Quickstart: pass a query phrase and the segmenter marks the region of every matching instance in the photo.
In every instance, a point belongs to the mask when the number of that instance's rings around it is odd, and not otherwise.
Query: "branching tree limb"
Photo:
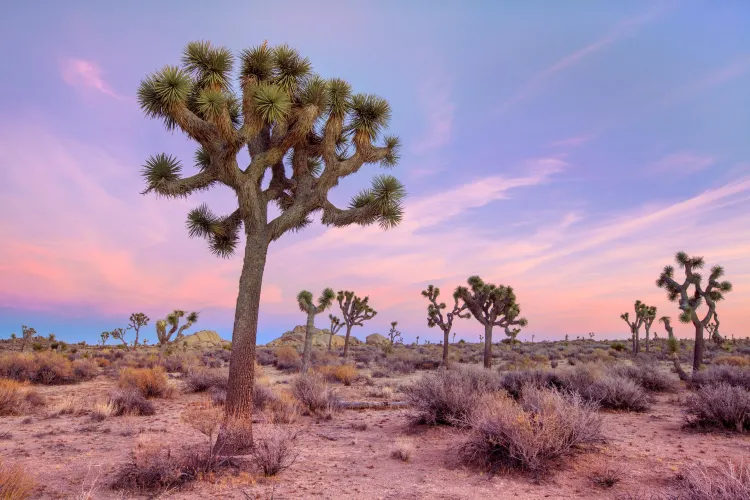
[[[422,291],[422,295],[427,298],[429,302],[427,312],[427,323],[430,328],[438,326],[444,334],[442,360],[445,365],[447,362],[449,351],[449,337],[453,324],[454,318],[470,318],[472,314],[468,312],[461,314],[459,304],[459,295],[453,294],[454,304],[452,309],[443,314],[448,306],[443,302],[438,303],[437,300],[440,294],[440,289],[430,284],[426,289]]]
[[[312,349],[312,342],[315,316],[331,307],[335,294],[331,288],[325,288],[318,300],[316,305],[313,301],[313,295],[308,291],[304,290],[299,293],[297,297],[298,305],[301,311],[306,313],[306,330],[301,373],[306,373],[310,366],[310,362]]]
[[[346,333],[343,357],[347,358],[351,330],[353,326],[363,326],[363,323],[373,318],[378,313],[369,306],[369,297],[361,298],[355,295],[353,291],[339,291],[337,294],[337,300],[341,310],[344,324],[346,325]]]

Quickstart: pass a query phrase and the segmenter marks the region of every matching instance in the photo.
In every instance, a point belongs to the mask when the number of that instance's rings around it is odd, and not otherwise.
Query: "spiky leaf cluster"
[[[326,310],[331,306],[336,295],[331,288],[325,288],[319,297],[316,305],[313,299],[313,296],[311,292],[304,290],[300,292],[297,297],[297,301],[301,312],[316,315]]]
[[[157,337],[160,344],[166,344],[172,340],[172,336],[176,333],[175,341],[184,337],[184,331],[189,328],[198,321],[199,316],[199,312],[193,312],[187,313],[183,310],[175,310],[168,314],[166,318],[156,322]],[[184,318],[186,322],[180,326],[180,320]]]
[[[332,314],[329,314],[329,319],[331,323],[330,327],[330,331],[332,336],[336,334],[344,326],[344,322],[342,322],[339,318]]]
[[[372,319],[377,313],[369,304],[369,297],[360,298],[352,291],[339,291],[336,297],[341,310],[344,324],[348,327],[357,326],[363,326],[364,321]]]
[[[440,289],[431,284],[427,288],[421,292],[423,296],[427,298],[429,302],[427,313],[427,323],[430,328],[437,326],[444,332],[450,332],[453,323],[454,317],[465,318],[469,318],[472,314],[468,312],[462,313],[459,304],[459,294],[453,293],[454,303],[452,310],[448,312],[443,317],[443,312],[448,306],[443,302],[438,303],[437,300],[440,295]]]
[[[506,328],[516,325],[522,327],[527,326],[528,322],[525,318],[520,317],[520,306],[517,302],[515,294],[512,287],[484,282],[480,277],[475,275],[468,278],[467,282],[470,287],[458,286],[453,294],[463,302],[460,311],[468,309],[477,321],[486,326],[491,325]]]

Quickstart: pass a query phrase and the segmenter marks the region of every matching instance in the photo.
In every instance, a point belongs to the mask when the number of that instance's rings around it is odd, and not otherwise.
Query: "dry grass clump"
[[[734,500],[750,498],[750,460],[741,460],[737,462],[726,460],[715,466],[707,467],[700,465],[693,466],[685,470],[683,475],[681,499],[690,500]]]
[[[642,387],[631,380],[621,376],[607,373],[601,374],[592,369],[581,366],[562,376],[564,387],[567,391],[578,393],[585,399],[596,403],[603,408],[615,410],[638,411],[645,411],[651,406],[651,398]]]
[[[346,386],[350,386],[353,380],[357,379],[358,373],[354,366],[346,364],[345,365],[341,365],[334,368],[333,375],[334,378]]]
[[[415,447],[412,440],[404,437],[398,437],[394,442],[391,448],[390,454],[392,458],[395,458],[409,463],[415,451]]]
[[[602,419],[597,413],[597,404],[583,399],[579,394],[564,394],[555,390],[530,386],[524,389],[518,402],[503,394],[486,395],[468,419],[467,424],[471,429],[468,437],[459,450],[464,463],[482,466],[494,472],[501,468],[516,468],[543,474],[556,460],[570,455],[583,446],[602,441]]]
[[[688,425],[700,427],[717,427],[740,432],[750,431],[750,392],[741,387],[732,386],[726,383],[701,386],[696,392],[687,398]]]
[[[255,426],[253,433],[254,433],[253,446],[251,453],[255,462],[260,468],[265,476],[274,476],[280,472],[292,466],[295,462],[299,454],[296,449],[296,445],[297,433],[280,426],[271,424],[267,425]]]
[[[296,422],[301,412],[300,407],[300,403],[293,396],[283,392],[280,396],[269,401],[266,407],[266,414],[269,422],[277,424],[290,424]]]
[[[0,378],[0,416],[21,415],[33,407],[44,404],[44,399],[25,382],[19,382],[15,380]]]
[[[321,414],[330,415],[340,408],[341,403],[335,391],[329,387],[322,376],[313,372],[298,376],[292,384],[292,393],[302,405],[308,414]]]
[[[96,401],[92,406],[90,410],[90,415],[92,420],[97,421],[101,421],[112,416],[116,414],[117,409],[112,401],[108,400],[104,401]]]
[[[280,370],[295,370],[299,369],[301,365],[301,361],[299,353],[294,347],[286,345],[287,346],[282,346],[276,349],[276,367]]]
[[[4,461],[4,459],[0,458],[0,498],[4,500],[22,500],[30,498],[36,484],[33,478],[24,471],[23,467],[19,464],[10,464]]]
[[[165,369],[159,366],[154,368],[134,368],[126,367],[120,371],[119,380],[119,387],[137,389],[145,398],[160,397],[167,397],[171,396],[172,391],[168,381]]]
[[[90,412],[85,399],[79,396],[69,395],[65,395],[51,405],[49,417],[56,417],[62,415],[68,415],[79,416]]]
[[[393,388],[389,386],[374,386],[367,391],[366,396],[369,397],[388,399],[389,400],[393,398],[395,392]]]
[[[497,391],[500,387],[500,379],[495,373],[480,368],[456,366],[449,369],[442,368],[433,373],[426,374],[412,383],[401,388],[405,398],[417,412],[417,421],[431,425],[443,424],[452,425],[460,425],[464,422],[483,396],[490,392]]]
[[[718,357],[713,360],[713,364],[718,365],[723,365],[739,367],[745,367],[750,368],[750,357],[746,356],[734,355],[730,355],[728,356],[722,356]]]
[[[134,388],[128,388],[114,391],[110,396],[109,401],[113,408],[112,415],[117,416],[127,415],[132,416],[148,416],[156,414],[154,404],[143,396],[140,391]]]
[[[704,370],[699,371],[692,374],[691,384],[697,387],[722,383],[737,387],[741,387],[750,392],[750,369],[740,367],[723,365],[725,366],[711,366]]]

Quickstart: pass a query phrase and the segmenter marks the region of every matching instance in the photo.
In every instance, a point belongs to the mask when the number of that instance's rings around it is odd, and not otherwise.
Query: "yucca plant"
[[[369,297],[360,298],[352,291],[339,291],[337,294],[337,300],[341,310],[344,324],[346,325],[346,331],[343,357],[347,359],[351,329],[355,326],[363,326],[364,321],[372,319],[377,313],[374,309],[369,306]]]
[[[334,336],[340,331],[344,324],[340,319],[332,314],[329,314],[330,326],[330,333],[328,347],[328,352],[330,352],[332,348],[332,340]]]
[[[184,331],[189,328],[198,321],[199,314],[196,312],[187,313],[182,310],[175,310],[167,315],[166,319],[156,321],[156,331],[159,344],[163,346],[172,341],[172,335],[177,334],[174,339],[174,342],[184,337]],[[184,316],[186,322],[180,326],[179,323]]]
[[[713,322],[716,326],[713,331],[715,335],[719,335],[719,320],[716,311],[717,302],[723,300],[725,294],[732,291],[732,284],[728,281],[718,281],[724,274],[724,267],[717,265],[712,267],[709,276],[708,283],[704,282],[702,275],[696,271],[702,269],[705,264],[703,257],[691,257],[681,251],[676,254],[675,259],[679,267],[685,271],[686,277],[681,284],[674,279],[674,267],[669,265],[665,267],[656,282],[657,286],[666,290],[670,301],[677,302],[681,313],[679,317],[680,322],[687,324],[692,323],[695,329],[695,338],[693,368],[694,372],[699,370],[702,363],[704,347],[704,331],[709,323]],[[707,308],[706,314],[699,318],[698,309],[705,304]]]
[[[310,365],[314,324],[314,319],[316,315],[323,312],[329,308],[332,304],[335,294],[331,288],[326,288],[319,297],[316,305],[313,301],[313,296],[311,292],[304,290],[299,293],[297,297],[298,305],[301,311],[306,314],[307,318],[306,323],[306,330],[301,373],[306,373]]]
[[[492,333],[494,325],[505,329],[506,334],[510,335],[510,326],[526,327],[528,323],[527,319],[519,317],[520,313],[520,306],[517,302],[514,290],[508,286],[486,283],[478,276],[470,276],[467,281],[470,287],[458,286],[453,295],[463,302],[458,311],[460,313],[467,309],[485,328],[484,340],[485,344],[484,355],[484,368],[491,368],[492,360]]]
[[[430,301],[427,312],[427,323],[430,328],[438,326],[444,334],[442,359],[444,364],[447,362],[449,351],[449,337],[455,317],[464,318],[470,318],[471,314],[469,312],[462,314],[458,303],[459,296],[454,293],[454,305],[452,309],[443,316],[443,312],[448,306],[443,302],[438,303],[437,300],[440,294],[440,288],[430,285],[420,293]]]
[[[269,244],[289,232],[301,230],[312,222],[312,215],[320,213],[323,225],[336,226],[379,224],[384,230],[400,223],[405,189],[395,177],[384,175],[375,177],[370,188],[360,191],[344,209],[335,206],[327,196],[341,179],[358,172],[363,165],[377,163],[392,168],[398,161],[399,139],[387,135],[381,145],[376,145],[392,114],[388,102],[377,96],[352,93],[350,84],[340,79],[326,80],[313,73],[310,61],[286,45],[269,47],[266,43],[239,53],[238,90],[232,86],[235,57],[228,49],[200,41],[186,45],[180,66],[167,66],[142,80],[138,93],[139,104],[148,117],[160,119],[168,130],[180,130],[199,145],[195,155],[196,174],[183,177],[181,164],[175,157],[162,153],[150,157],[142,170],[147,192],[176,199],[222,184],[236,195],[237,208],[230,215],[216,215],[204,204],[189,212],[187,225],[190,236],[206,238],[213,254],[229,258],[239,246],[241,229],[246,237],[234,323],[225,422],[215,445],[230,455],[252,446],[252,390],[255,376],[254,363],[261,287]],[[244,150],[250,155],[250,163],[240,166],[237,157]],[[269,215],[269,205],[277,205],[280,214]]]

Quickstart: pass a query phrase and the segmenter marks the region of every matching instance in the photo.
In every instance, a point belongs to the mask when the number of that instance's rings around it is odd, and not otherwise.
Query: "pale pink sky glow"
[[[103,79],[101,69],[93,62],[80,59],[67,59],[62,62],[62,78],[67,84],[75,87],[92,88],[109,96],[120,99],[122,97],[113,91],[109,84]]]

